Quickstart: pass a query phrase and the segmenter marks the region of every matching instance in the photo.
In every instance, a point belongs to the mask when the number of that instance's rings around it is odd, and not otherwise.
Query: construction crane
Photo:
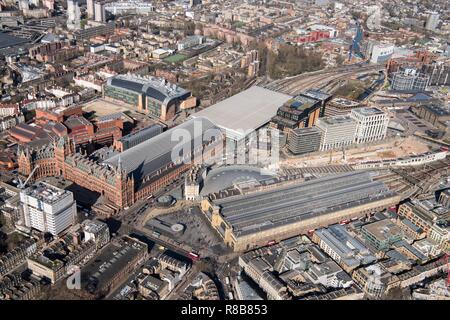
[[[19,176],[18,179],[18,188],[20,189],[24,189],[26,185],[35,172],[39,167],[39,165],[36,165],[29,175],[25,181],[26,182],[22,182],[22,181]]]

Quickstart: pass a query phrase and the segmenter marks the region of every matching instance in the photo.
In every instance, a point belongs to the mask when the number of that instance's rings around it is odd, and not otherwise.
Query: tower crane
[[[18,187],[20,189],[24,189],[26,185],[35,172],[39,167],[39,165],[36,165],[29,175],[25,181],[26,182],[22,182],[22,181],[19,176],[18,178],[18,182],[19,180]]]

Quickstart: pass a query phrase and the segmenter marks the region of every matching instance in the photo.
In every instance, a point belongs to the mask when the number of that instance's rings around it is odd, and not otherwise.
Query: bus
[[[350,221],[348,220],[343,220],[338,224],[343,225],[349,224]]]
[[[234,300],[234,297],[232,292],[229,292],[229,300]]]
[[[227,276],[225,279],[226,285],[229,285],[230,283],[230,278]]]
[[[272,240],[268,242],[267,245],[267,246],[271,246],[276,244],[277,242],[274,240]]]

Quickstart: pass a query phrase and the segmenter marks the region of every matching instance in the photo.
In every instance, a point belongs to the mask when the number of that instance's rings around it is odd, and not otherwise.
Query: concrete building
[[[321,139],[321,131],[315,127],[311,127],[307,128],[299,128],[289,131],[288,136],[288,149],[294,154],[303,154],[318,151],[320,147]]]
[[[218,231],[225,243],[236,251],[240,251],[264,245],[273,240],[277,241],[305,233],[309,230],[325,226],[355,217],[359,217],[374,210],[388,207],[399,202],[399,196],[391,191],[381,182],[373,181],[368,172],[353,172],[319,178],[304,182],[276,185],[272,188],[267,187],[263,190],[241,195],[230,196],[213,200],[206,199],[201,202],[202,210],[214,229]]]
[[[118,140],[114,141],[114,147],[121,152],[131,148],[147,140],[152,138],[161,133],[162,133],[163,129],[162,125],[154,123],[148,126],[137,131],[124,136]]]
[[[311,127],[315,124],[322,111],[322,102],[316,99],[306,95],[300,94],[291,99],[290,99],[277,110],[276,116],[271,119],[271,127],[284,131],[297,128]]]
[[[392,55],[394,51],[395,46],[392,44],[374,44],[372,48],[370,56],[371,56],[370,61],[372,63],[380,63],[387,62]]]
[[[36,229],[42,232],[48,232],[55,236],[59,235],[63,231],[74,224],[76,215],[76,204],[72,192],[58,188],[43,182],[39,182],[20,192],[20,198],[23,210],[25,225],[31,228]]]
[[[393,244],[403,239],[404,234],[401,228],[394,223],[388,219],[378,221],[362,226],[361,231],[364,237],[372,246],[381,251],[388,251]]]
[[[394,287],[398,287],[400,283],[398,278],[385,270],[380,263],[357,269],[353,272],[352,277],[356,283],[360,285],[360,286],[367,295],[374,298],[380,298],[390,289]]]
[[[189,36],[179,41],[177,45],[177,49],[180,50],[184,50],[189,48],[203,43],[205,38],[203,36],[197,35],[192,35],[194,36]]]
[[[391,90],[402,91],[426,91],[427,87],[430,78],[428,75],[421,73],[414,69],[408,68],[403,69],[392,74],[391,85]]]
[[[336,149],[343,148],[353,143],[355,139],[357,124],[351,117],[347,115],[348,116],[342,116],[326,117],[318,119],[316,126],[321,132],[320,150],[323,151]]]
[[[375,141],[384,139],[386,136],[389,118],[388,114],[375,107],[365,107],[363,108],[358,108],[351,111],[350,117],[357,123],[356,130],[355,143],[361,143],[373,142]]]
[[[370,264],[376,261],[377,259],[364,244],[360,242],[357,238],[353,236],[347,231],[345,226],[338,224],[314,231],[312,240],[317,243],[321,249],[325,251],[329,255],[346,271],[349,272],[357,268],[357,267]]]
[[[87,15],[88,19],[93,19],[95,15],[95,13],[94,0],[86,0],[87,10]]]
[[[98,22],[106,22],[106,16],[105,5],[104,3],[99,1],[95,1],[94,4],[94,20]]]

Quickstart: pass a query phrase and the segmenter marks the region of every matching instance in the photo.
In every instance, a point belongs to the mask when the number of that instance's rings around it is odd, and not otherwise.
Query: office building
[[[429,30],[430,31],[435,31],[439,23],[439,13],[435,12],[430,12],[427,18],[425,29]]]
[[[402,229],[397,225],[388,219],[378,221],[362,226],[361,231],[364,237],[372,246],[381,251],[388,251],[393,244],[398,241],[402,240],[404,235]]]
[[[299,154],[303,154],[318,151],[320,147],[321,137],[321,131],[315,127],[311,127],[307,128],[299,128],[289,131],[288,136],[288,148],[292,153],[297,155]]]
[[[345,271],[349,272],[360,266],[371,264],[377,260],[377,259],[365,245],[347,231],[345,226],[339,224],[335,224],[325,228],[315,230],[312,238],[314,242],[340,265]]]
[[[94,4],[94,20],[98,22],[106,22],[106,16],[105,5],[104,3],[99,1],[95,1]]]
[[[315,124],[321,113],[321,101],[315,99],[305,95],[301,94],[289,100],[277,110],[276,116],[271,119],[270,127],[286,132],[291,129],[308,127],[312,127]]]
[[[68,0],[67,3],[67,16],[68,14],[67,23],[67,28],[72,29],[80,29],[81,27],[81,14],[78,0]]]
[[[82,222],[81,226],[84,233],[84,242],[93,241],[96,246],[96,250],[100,249],[107,244],[110,240],[110,236],[109,229],[107,224],[98,220],[89,220],[87,219]]]
[[[86,0],[87,8],[87,15],[88,19],[93,19],[95,15],[94,2],[94,0]]]
[[[133,147],[161,133],[162,133],[163,129],[162,125],[156,123],[150,125],[135,132],[133,132],[119,139],[114,142],[114,147],[121,152],[128,149]]]
[[[23,210],[25,225],[29,227],[45,233],[50,233],[55,236],[59,235],[63,231],[74,224],[76,216],[76,204],[72,192],[58,188],[46,183],[39,182],[20,192],[20,198]]]
[[[355,140],[356,128],[357,123],[351,118],[347,115],[348,116],[340,116],[328,117],[320,118],[317,122],[316,127],[321,131],[321,135],[320,150],[323,151],[343,148],[352,144]]]
[[[372,142],[384,139],[386,136],[389,119],[388,114],[377,108],[373,107],[366,107],[362,108],[352,109],[350,116],[357,124],[356,128],[356,132],[355,143],[365,143]]]
[[[395,46],[392,44],[374,44],[371,50],[370,57],[370,62],[373,63],[380,63],[387,62],[393,54]]]
[[[94,296],[101,296],[107,294],[113,288],[114,288],[132,274],[143,262],[147,260],[148,254],[148,248],[146,244],[134,238],[128,236],[124,236],[113,241],[106,246],[96,258],[91,260],[81,271],[81,289]]]
[[[332,95],[324,92],[318,89],[308,89],[302,93],[303,96],[311,98],[316,100],[319,101],[320,106],[320,110],[319,117],[323,117],[324,116],[326,112],[326,108],[329,102],[332,98]]]

